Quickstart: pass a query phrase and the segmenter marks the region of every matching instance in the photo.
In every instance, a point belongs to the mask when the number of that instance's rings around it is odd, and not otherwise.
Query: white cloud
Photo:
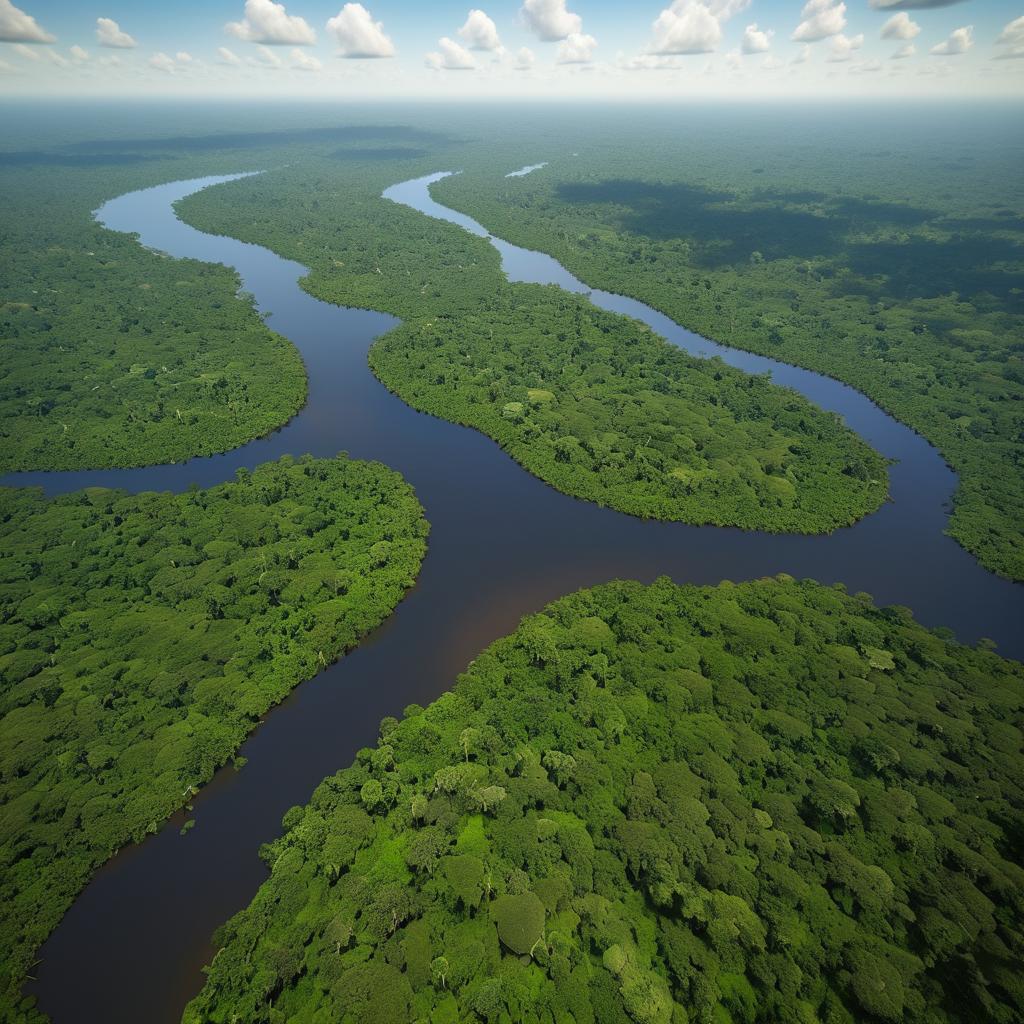
[[[772,55],[768,55],[761,63],[761,69],[765,71],[773,71],[778,70],[784,67],[784,62]]]
[[[33,61],[37,61],[41,60],[40,51],[24,44],[18,44],[13,47],[14,51],[24,58]]]
[[[500,38],[495,23],[484,11],[477,9],[471,9],[468,14],[466,22],[457,32],[471,50],[486,51],[495,51],[501,48]]]
[[[571,33],[560,45],[557,54],[557,64],[587,64],[593,60],[593,51],[598,45],[597,41],[591,34]]]
[[[524,46],[517,51],[515,68],[518,70],[529,70],[534,66],[536,59],[534,53],[528,48]]]
[[[359,3],[346,3],[336,16],[327,21],[327,27],[335,36],[340,48],[339,56],[349,59],[370,58],[387,58],[395,55],[395,49],[391,39],[384,33],[382,22],[374,22],[369,11]]]
[[[438,51],[427,53],[426,58],[426,65],[436,70],[448,70],[459,71],[472,70],[476,69],[476,63],[469,51],[458,43],[448,37],[442,37],[438,42]]]
[[[956,55],[963,54],[973,46],[973,26],[965,26],[954,30],[946,41],[931,48],[931,53],[935,55]]]
[[[0,0],[0,41],[6,42],[37,43],[50,43],[55,41],[55,37],[48,33],[37,23],[33,17],[13,5],[12,0]]]
[[[272,45],[310,45],[315,43],[315,33],[303,17],[287,15],[285,6],[272,0],[246,0],[243,19],[238,22],[228,22],[224,29],[230,34],[244,41]]]
[[[112,48],[133,48],[137,46],[136,40],[129,34],[121,30],[119,24],[111,19],[101,17],[97,18],[96,37],[100,46]]]
[[[996,44],[1007,48],[998,54],[994,59],[1005,59],[1024,58],[1024,15],[1007,24],[997,39]]]
[[[770,39],[775,33],[771,30],[763,31],[758,29],[757,23],[747,26],[743,34],[741,46],[742,52],[746,54],[760,53],[768,51],[770,47]]]
[[[727,68],[732,71],[739,71],[742,67],[742,56],[739,50],[732,50],[725,55],[725,64]]]
[[[810,45],[804,45],[796,56],[793,57],[790,63],[794,65],[799,65],[809,62],[811,54],[811,49]]]
[[[695,54],[713,52],[723,36],[719,19],[706,4],[697,0],[675,0],[671,6],[661,11],[653,26],[653,40],[648,52],[656,54]]]
[[[812,42],[838,35],[846,27],[846,3],[830,0],[808,0],[802,11],[801,20],[792,36],[794,41]]]
[[[840,63],[850,60],[854,52],[863,45],[864,38],[863,33],[851,38],[841,33],[833,38],[829,55],[827,61],[834,63]]]
[[[907,59],[913,56],[916,52],[916,48],[914,44],[908,43],[892,54],[890,59],[897,60]]]
[[[257,47],[258,57],[247,58],[247,62],[250,66],[274,70],[278,70],[284,67],[283,61],[275,52],[265,45],[260,45]]]
[[[582,31],[582,20],[580,16],[566,9],[566,0],[525,0],[521,9],[521,14],[527,26],[543,41],[557,41],[566,39],[573,34],[580,35]]]
[[[173,58],[162,52],[154,53],[150,58],[148,62],[149,66],[155,69],[168,74],[173,73],[176,68],[176,64]]]
[[[290,53],[293,69],[310,72],[318,72],[322,70],[322,62],[315,57],[306,53],[298,48],[294,48]]]
[[[84,62],[89,60],[89,52],[77,44],[70,47],[69,52],[74,60],[80,62]]]
[[[229,49],[225,47],[218,47],[217,51],[219,63],[231,66],[238,66],[243,63],[241,59]]]
[[[0,73],[10,73],[15,71],[15,68],[10,64],[4,60],[0,59]]]
[[[921,31],[920,25],[914,22],[906,12],[899,12],[886,21],[881,30],[881,38],[888,38],[900,40],[909,40],[915,38]]]
[[[194,63],[194,58],[188,52],[180,51],[176,53],[175,58],[176,62],[182,65],[188,65]]]
[[[104,67],[118,67],[122,63],[121,58],[115,55],[105,55],[98,58],[98,63]]]

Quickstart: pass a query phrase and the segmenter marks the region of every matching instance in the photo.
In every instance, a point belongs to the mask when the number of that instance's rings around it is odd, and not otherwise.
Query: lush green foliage
[[[184,1015],[187,1023],[458,1021],[663,1024],[783,1022],[1012,1022],[1024,1015],[1024,872],[1020,865],[1024,823],[1024,668],[983,649],[964,648],[917,625],[906,608],[875,609],[867,596],[782,578],[708,588],[613,583],[560,600],[482,653],[448,695],[382,723],[379,744],[318,788],[309,805],[286,814],[284,836],[264,850],[272,874],[249,906],[220,930],[207,985]]]
[[[550,253],[588,284],[639,298],[708,338],[809,367],[851,383],[938,446],[961,479],[949,532],[991,569],[1024,580],[1024,232],[1024,190],[1017,170],[1024,158],[1021,135],[1007,132],[999,111],[941,111],[959,126],[953,134],[927,111],[885,119],[853,111],[837,125],[830,114],[806,110],[772,115],[735,111],[682,113],[674,131],[664,132],[655,117],[639,113],[568,130],[566,141],[535,144],[527,151],[551,162],[544,170],[519,178],[503,177],[528,141],[516,135],[517,156],[504,149],[466,163],[465,173],[433,186],[439,201],[470,214],[504,239]]]
[[[406,318],[405,325],[377,342],[370,354],[371,366],[385,384],[413,406],[481,430],[498,441],[531,472],[565,492],[641,516],[790,532],[826,532],[875,510],[886,497],[887,473],[883,460],[831,415],[822,413],[801,396],[722,365],[689,357],[627,318],[599,311],[583,299],[552,289],[506,282],[492,246],[460,229],[380,199],[379,192],[395,178],[395,166],[359,168],[311,161],[190,197],[179,204],[184,217],[200,228],[262,243],[313,268],[304,285],[322,299],[392,311]]]
[[[226,267],[167,258],[140,248],[136,239],[98,227],[89,213],[104,199],[139,185],[139,172],[88,167],[0,167],[0,343],[4,352],[0,383],[0,470],[137,465],[175,461],[232,448],[281,425],[302,406],[307,391],[302,361],[293,345],[264,327],[250,302],[238,297],[239,277]],[[168,178],[184,169],[168,169]]]
[[[416,408],[475,427],[494,438],[530,471],[564,492],[645,517],[792,532],[824,532],[847,524],[878,507],[887,494],[885,461],[830,414],[824,413],[796,394],[712,360],[692,358],[654,334],[642,323],[601,311],[588,302],[556,288],[526,285],[504,290],[477,312],[414,322],[387,335],[370,350],[370,365],[383,382]]]
[[[0,1017],[4,998],[13,999],[33,953],[96,867],[128,841],[141,839],[225,763],[264,711],[349,648],[390,613],[414,579],[425,551],[426,523],[412,489],[380,463],[305,458],[266,464],[235,482],[180,495],[89,490],[46,501],[36,490],[0,490],[0,798],[3,804],[0,940],[5,950],[0,987]]]

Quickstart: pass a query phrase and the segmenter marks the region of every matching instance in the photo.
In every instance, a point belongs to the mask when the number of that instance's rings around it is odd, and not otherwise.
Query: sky
[[[1024,0],[563,0],[479,0],[479,8],[448,0],[285,0],[0,0],[0,97],[158,97],[420,99],[751,99],[1024,97]]]

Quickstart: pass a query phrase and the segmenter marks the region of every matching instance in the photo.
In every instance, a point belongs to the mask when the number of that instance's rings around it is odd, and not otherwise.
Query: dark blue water
[[[13,475],[4,483],[43,485],[51,494],[91,486],[177,490],[229,480],[237,470],[289,453],[328,456],[341,450],[393,466],[414,486],[431,523],[430,547],[418,584],[394,615],[353,653],[297,689],[248,740],[240,752],[250,761],[242,771],[223,770],[194,802],[195,828],[181,838],[179,814],[156,836],[117,855],[84,891],[44,947],[33,990],[57,1024],[178,1021],[184,1004],[200,987],[212,929],[245,904],[265,876],[256,848],[277,833],[283,812],[306,799],[320,779],[349,763],[357,749],[374,741],[381,717],[436,698],[484,645],[515,627],[522,616],[567,592],[620,576],[646,581],[665,573],[679,582],[714,583],[785,572],[870,592],[880,604],[908,604],[925,624],[951,626],[965,642],[989,635],[1010,656],[1024,654],[1024,588],[989,574],[943,533],[955,478],[932,447],[852,389],[822,376],[700,339],[637,301],[586,288],[549,257],[494,240],[511,279],[552,283],[589,295],[598,306],[638,318],[679,346],[773,378],[841,415],[852,428],[892,460],[890,503],[855,526],[823,537],[784,536],[644,521],[564,496],[526,473],[485,436],[413,411],[378,383],[366,365],[371,340],[397,323],[390,315],[332,306],[312,298],[297,285],[306,269],[257,246],[201,233],[175,219],[172,202],[229,178],[205,178],[124,195],[105,205],[97,215],[110,229],[139,232],[141,244],[175,255],[235,266],[272,328],[291,339],[303,355],[310,380],[308,405],[284,429],[223,455],[152,468]],[[480,224],[434,203],[427,191],[436,174],[390,188],[385,196],[490,238]]]

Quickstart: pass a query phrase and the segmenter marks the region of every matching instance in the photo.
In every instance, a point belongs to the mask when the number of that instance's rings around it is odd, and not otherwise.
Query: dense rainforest
[[[332,460],[286,459],[240,473],[236,482],[178,495],[91,489],[48,500],[34,489],[0,489],[0,800],[4,808],[0,848],[0,941],[5,951],[0,982],[0,1017],[11,1011],[34,952],[95,869],[122,846],[153,831],[229,758],[266,710],[351,647],[390,613],[413,582],[425,552],[427,525],[413,492],[397,473],[381,465],[339,458]]]
[[[783,577],[712,587],[616,582],[562,598],[477,657],[449,694],[381,723],[379,741],[284,817],[284,835],[263,850],[272,874],[249,906],[219,930],[207,985],[185,1013],[185,1022],[520,1022],[675,1024],[682,1022],[991,1022],[1009,1024],[1024,1015],[1024,882],[1020,844],[1024,819],[1024,669],[983,648],[969,649],[916,624],[906,608],[876,609],[868,596]]]
[[[1000,111],[950,112],[961,129],[955,138],[899,117],[880,119],[877,111],[853,111],[841,123],[798,109],[768,118],[733,111],[728,118],[690,111],[673,132],[657,131],[650,116],[619,117],[566,132],[566,139],[532,146],[527,154],[549,165],[522,177],[504,176],[525,151],[506,146],[464,162],[464,172],[433,185],[438,201],[471,215],[503,239],[551,254],[588,285],[637,297],[704,336],[826,373],[853,385],[934,443],[961,478],[948,531],[991,570],[1024,580],[1024,226],[1024,190],[1018,170],[1024,160],[1024,138],[1006,130]]]
[[[416,408],[478,428],[495,439],[528,469],[563,492],[644,517],[791,532],[824,532],[849,523],[878,507],[887,494],[885,461],[833,416],[809,404],[803,397],[716,361],[691,357],[657,336],[641,323],[603,312],[585,300],[552,287],[522,285],[513,296],[499,296],[475,313],[411,323],[387,334],[370,351],[370,365],[381,381]]]
[[[395,181],[401,165],[343,165],[313,160],[195,194],[177,204],[183,218],[200,229],[263,244],[312,268],[303,285],[320,299],[394,312],[406,322],[371,348],[370,365],[387,386],[414,407],[481,430],[499,442],[526,468],[562,491],[641,516],[784,532],[819,533],[849,524],[877,508],[887,495],[886,463],[833,415],[824,413],[802,396],[720,363],[691,357],[627,317],[601,312],[584,299],[555,289],[507,282],[492,246],[460,229],[379,198],[385,186]]]
[[[119,166],[7,166],[0,160],[0,342],[5,350],[0,376],[0,471],[146,465],[228,450],[280,426],[303,405],[307,389],[302,362],[293,345],[266,328],[250,302],[238,299],[238,275],[225,267],[188,260],[173,260],[141,248],[133,237],[103,229],[90,212],[112,196],[152,181],[155,171]],[[168,180],[182,171],[168,168]]]

